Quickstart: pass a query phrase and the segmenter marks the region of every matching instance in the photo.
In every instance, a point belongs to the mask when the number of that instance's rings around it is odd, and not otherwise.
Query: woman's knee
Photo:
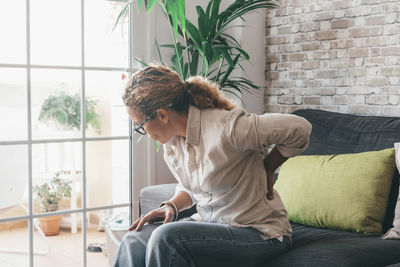
[[[149,240],[148,246],[152,247],[158,245],[160,245],[164,243],[168,243],[170,244],[174,241],[178,234],[179,230],[179,223],[168,223],[162,225],[153,231]]]

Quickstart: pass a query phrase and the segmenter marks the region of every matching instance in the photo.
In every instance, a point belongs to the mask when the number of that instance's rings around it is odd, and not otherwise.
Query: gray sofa
[[[309,226],[291,223],[293,229],[292,248],[286,253],[265,264],[264,266],[274,266],[307,267],[314,266],[323,267],[352,266],[356,267],[367,266],[400,266],[400,240],[383,240],[378,236],[365,235],[349,232],[315,228]],[[400,142],[400,117],[361,116],[316,110],[304,109],[293,112],[295,114],[304,117],[314,126],[310,139],[310,145],[302,155],[319,155],[353,153],[379,150],[392,147],[395,142]],[[141,214],[145,214],[151,210],[158,207],[161,202],[170,198],[174,194],[175,184],[167,184],[147,187],[141,191],[139,208]],[[384,224],[384,232],[392,226],[395,204],[398,196],[399,180],[397,171],[393,178],[392,187]],[[180,213],[180,218],[189,216],[195,212],[195,206]]]

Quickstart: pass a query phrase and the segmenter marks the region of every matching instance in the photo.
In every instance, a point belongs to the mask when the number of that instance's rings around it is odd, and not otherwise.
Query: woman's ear
[[[158,115],[160,119],[163,123],[168,123],[168,111],[164,109],[161,108],[157,110]]]

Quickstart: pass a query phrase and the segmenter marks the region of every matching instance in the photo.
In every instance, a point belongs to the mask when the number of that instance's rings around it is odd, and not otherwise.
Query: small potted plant
[[[59,175],[64,172],[57,172],[52,179],[48,182],[42,184],[34,186],[33,190],[36,195],[37,200],[40,201],[41,208],[43,212],[49,212],[57,210],[58,202],[64,197],[71,197],[71,189],[70,182],[62,180]],[[59,232],[59,228],[61,216],[52,216],[39,218],[40,224],[42,229],[46,236],[57,235]]]

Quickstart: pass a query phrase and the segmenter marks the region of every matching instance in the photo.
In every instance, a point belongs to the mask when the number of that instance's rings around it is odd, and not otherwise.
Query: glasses
[[[147,117],[146,118],[144,121],[139,124],[133,123],[133,129],[138,133],[142,135],[146,135],[146,132],[144,128],[143,127],[146,122],[151,119],[152,119],[152,118],[156,112],[155,110],[154,112],[153,112]]]

